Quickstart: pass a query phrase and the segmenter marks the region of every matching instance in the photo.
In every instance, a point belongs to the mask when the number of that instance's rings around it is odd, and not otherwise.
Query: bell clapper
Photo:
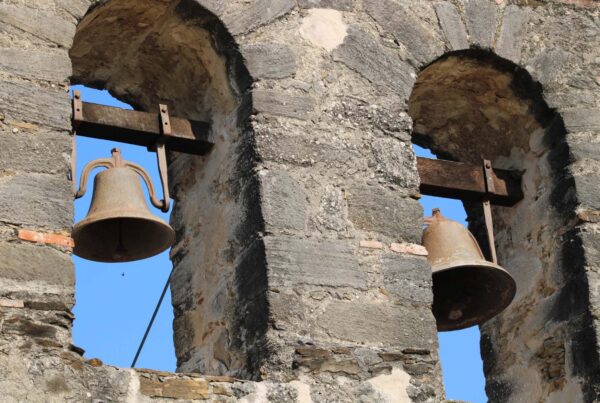
[[[117,246],[115,252],[116,256],[119,258],[126,256],[127,252],[127,250],[124,245],[123,242],[123,220],[119,219],[118,222],[118,239]]]

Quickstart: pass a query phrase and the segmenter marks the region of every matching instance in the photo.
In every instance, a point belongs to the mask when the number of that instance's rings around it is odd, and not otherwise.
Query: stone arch
[[[192,0],[173,1],[106,1],[92,8],[78,25],[70,55],[73,65],[72,82],[109,90],[114,96],[142,110],[154,111],[159,103],[166,103],[172,115],[210,123],[215,146],[207,155],[202,156],[174,153],[169,154],[169,180],[175,202],[171,222],[178,236],[170,254],[174,269],[171,279],[173,308],[175,313],[174,336],[178,370],[217,374],[233,373],[240,377],[253,377],[260,360],[250,359],[247,355],[259,353],[246,351],[252,337],[259,338],[267,323],[256,319],[250,328],[235,312],[246,310],[237,292],[237,277],[234,271],[234,262],[247,245],[252,242],[261,226],[259,206],[255,199],[258,185],[253,176],[253,134],[247,123],[251,112],[250,77],[236,43],[221,19],[199,2]],[[242,332],[247,342],[241,343]]]
[[[597,280],[593,270],[597,239],[595,224],[598,199],[590,185],[596,176],[598,159],[590,154],[600,125],[593,115],[598,113],[597,81],[592,54],[598,56],[598,40],[579,40],[576,33],[585,26],[597,33],[597,7],[583,1],[576,5],[558,4],[554,7],[530,7],[524,2],[495,2],[486,0],[440,1],[432,3],[387,0],[383,2],[365,1],[365,13],[376,23],[385,48],[395,48],[399,60],[395,68],[400,88],[413,85],[405,80],[412,70],[419,86],[428,74],[433,76],[436,63],[451,65],[459,55],[469,55],[471,63],[479,64],[486,58],[497,69],[510,76],[506,82],[512,91],[533,95],[531,103],[522,104],[524,116],[536,117],[519,122],[534,131],[531,145],[520,142],[527,148],[537,148],[538,160],[545,159],[541,172],[552,178],[542,193],[552,212],[537,219],[553,224],[541,231],[554,242],[546,273],[550,277],[540,281],[535,291],[544,300],[544,304],[530,303],[536,313],[525,319],[526,302],[519,308],[524,318],[508,320],[510,313],[485,325],[481,348],[484,356],[488,395],[491,401],[550,399],[562,400],[568,395],[584,401],[593,401],[598,392],[593,380],[598,372],[597,325],[591,314],[596,296],[594,285]],[[435,139],[415,114],[419,108],[406,96],[414,126],[413,139],[419,144],[432,147],[441,157],[478,162],[482,150],[467,142],[454,143],[461,135],[449,131]],[[496,225],[499,243],[511,242],[510,226]],[[530,190],[540,185],[527,174],[538,167],[511,166],[525,171],[525,185]],[[493,76],[468,84],[486,91],[494,89]],[[528,345],[522,332],[525,327],[546,345]],[[522,338],[518,343],[525,348],[519,352],[509,351],[515,335]],[[496,149],[509,155],[512,144],[492,144]],[[515,212],[522,222],[530,222],[536,219],[531,215]],[[511,157],[501,157],[498,162],[510,168]],[[496,219],[505,220],[510,213],[496,211]],[[368,80],[370,72],[351,65]],[[470,226],[476,233],[482,224],[473,221]],[[472,218],[478,216],[472,206],[467,206]],[[526,203],[539,203],[540,197],[536,197]],[[568,36],[558,40],[558,31]],[[504,127],[513,126],[515,122],[505,122]],[[504,130],[499,125],[491,133]]]
[[[517,280],[517,294],[512,304],[501,314],[482,325],[482,354],[486,377],[486,391],[491,401],[543,399],[553,395],[560,396],[565,393],[582,396],[586,387],[584,380],[576,375],[577,369],[571,364],[579,352],[569,349],[569,343],[578,336],[576,329],[590,321],[589,312],[581,312],[565,302],[565,298],[587,304],[589,296],[585,292],[576,297],[571,291],[572,269],[563,261],[564,245],[562,238],[555,236],[568,227],[574,212],[566,207],[558,194],[565,190],[567,160],[564,147],[566,134],[562,118],[546,104],[542,96],[542,86],[534,81],[526,70],[488,51],[470,49],[446,54],[423,69],[418,76],[409,101],[409,114],[413,120],[413,142],[429,149],[442,158],[477,164],[484,158],[490,159],[495,167],[522,171],[524,199],[513,207],[494,207],[494,222],[499,261]],[[481,245],[486,245],[481,206],[476,203],[465,202],[470,230],[475,233]],[[516,358],[534,356],[531,360]]]

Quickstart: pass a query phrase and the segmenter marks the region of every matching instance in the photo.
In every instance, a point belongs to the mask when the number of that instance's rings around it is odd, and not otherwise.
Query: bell
[[[73,253],[85,259],[102,262],[124,262],[142,259],[158,254],[171,246],[174,242],[175,232],[167,223],[152,214],[148,208],[138,175],[142,177],[149,189],[152,203],[157,207],[169,205],[164,201],[158,202],[154,195],[154,190],[148,174],[140,166],[121,159],[119,150],[114,148],[112,159],[101,159],[93,161],[87,165],[83,172],[80,189],[75,198],[82,197],[85,192],[88,175],[95,167],[105,167],[109,169],[97,174],[94,180],[94,187],[91,205],[87,216],[74,226],[72,234],[75,245]]]
[[[428,252],[428,259],[433,271],[433,311],[439,331],[457,330],[480,324],[500,313],[510,304],[516,292],[516,283],[510,274],[497,264],[487,261],[472,234],[460,223],[443,217],[438,209],[434,209],[432,217],[425,220],[428,226],[424,231],[422,242]]]

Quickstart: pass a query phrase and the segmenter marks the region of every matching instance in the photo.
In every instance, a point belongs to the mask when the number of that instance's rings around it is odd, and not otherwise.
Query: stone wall
[[[514,212],[497,211],[499,249],[507,267],[524,270],[517,280],[533,289],[528,309],[523,313],[524,292],[505,315],[485,325],[484,353],[490,401],[514,401],[575,396],[577,401],[593,401],[598,385],[596,266],[597,216],[596,131],[600,130],[598,8],[592,4],[567,5],[556,2],[511,5],[489,1],[449,2],[374,0],[133,1],[43,0],[34,2],[0,1],[0,128],[4,146],[0,151],[0,219],[0,388],[11,401],[296,401],[443,401],[435,325],[431,312],[431,275],[419,244],[422,220],[415,163],[409,98],[419,71],[445,54],[473,46],[489,49],[527,71],[548,106],[557,110],[556,121],[528,119],[530,103],[511,103],[536,135],[525,141],[518,131],[494,157],[496,163],[526,167],[527,199]],[[68,173],[71,139],[68,82],[103,87],[140,109],[153,110],[158,102],[167,102],[175,115],[211,122],[215,147],[208,156],[170,155],[170,177],[176,204],[172,222],[179,235],[171,253],[175,269],[172,284],[175,338],[179,375],[106,367],[98,360],[86,360],[71,342],[73,275],[68,234],[72,223],[72,196]],[[510,256],[512,245],[534,232],[542,237],[528,252],[543,263],[541,268]],[[461,159],[466,148],[444,149],[459,141],[448,136],[444,142],[426,144]],[[515,219],[539,210],[535,202],[550,208],[531,228]],[[510,336],[520,325],[529,328],[522,339]],[[539,383],[539,390],[526,390],[528,380]],[[540,344],[526,344],[529,338],[549,340]]]

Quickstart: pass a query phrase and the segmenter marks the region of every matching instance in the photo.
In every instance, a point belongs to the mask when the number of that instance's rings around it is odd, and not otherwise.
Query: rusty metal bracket
[[[83,105],[81,97],[81,92],[76,90],[74,91],[73,92],[73,100],[72,104],[73,112],[72,110],[73,116],[73,120],[75,128],[77,128],[78,124],[83,120]]]
[[[497,264],[497,258],[495,244],[491,206],[489,195],[495,193],[494,174],[490,160],[483,159],[483,171],[486,194],[483,199],[483,204],[484,218],[490,251],[493,263]]]
[[[437,159],[417,157],[417,167],[420,179],[420,192],[426,195],[457,199],[465,201],[481,202],[486,196],[492,204],[511,207],[524,198],[521,187],[521,172],[490,168],[488,178],[486,179],[480,165],[473,165],[459,162]]]
[[[172,131],[171,127],[169,114],[167,105],[161,104],[159,104],[159,113],[161,125],[161,137],[168,136],[172,135]]]
[[[159,104],[159,112],[161,133],[157,140],[154,148],[157,156],[157,162],[163,193],[163,197],[161,209],[164,212],[168,212],[170,205],[170,197],[168,185],[168,170],[166,158],[165,144],[166,144],[168,137],[172,135],[169,113],[167,105]]]
[[[73,117],[73,124],[75,131],[78,129],[79,125],[77,122],[81,121],[83,117],[82,111],[83,109],[81,97],[81,92],[76,89],[73,93],[72,111]],[[73,136],[72,143],[71,160],[70,173],[69,178],[72,183],[72,188],[73,194],[76,194],[77,190],[76,160],[77,156],[76,149],[76,141],[75,136]]]
[[[156,113],[130,110],[109,106],[83,102],[79,91],[74,91],[72,123],[77,135],[120,142],[153,148],[157,142],[160,136],[169,136],[165,139],[165,146],[167,150],[197,155],[203,155],[209,152],[214,144],[210,123],[169,116],[167,108],[163,114],[161,106],[158,118]]]

